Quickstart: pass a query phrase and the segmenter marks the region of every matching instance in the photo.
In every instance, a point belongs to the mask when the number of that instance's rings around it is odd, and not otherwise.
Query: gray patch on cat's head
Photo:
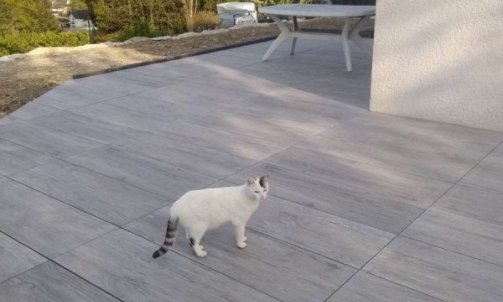
[[[249,177],[247,180],[247,186],[250,196],[253,196],[253,198],[258,200],[266,198],[269,185],[268,184],[268,175],[264,175],[266,176],[256,177]]]
[[[268,183],[268,179],[269,175],[264,175],[259,178],[259,183],[261,187],[267,189]]]

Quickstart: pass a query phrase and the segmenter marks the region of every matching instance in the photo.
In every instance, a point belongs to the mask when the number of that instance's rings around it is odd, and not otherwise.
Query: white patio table
[[[259,12],[270,16],[280,28],[281,33],[271,45],[262,58],[263,62],[268,59],[275,49],[289,38],[293,38],[292,44],[291,55],[293,55],[295,50],[296,39],[301,38],[331,40],[337,40],[342,42],[346,63],[346,67],[347,71],[352,71],[352,67],[350,51],[348,41],[353,41],[365,51],[368,51],[360,45],[359,41],[361,38],[359,33],[363,28],[365,21],[375,14],[375,6],[337,5],[298,4],[286,4],[284,5],[279,5],[260,7]],[[345,20],[344,26],[341,34],[325,33],[301,32],[298,29],[295,18],[300,16],[305,17],[337,17]],[[286,24],[278,16],[285,16],[294,17],[294,29],[290,30]],[[351,18],[359,18],[358,22],[351,28]]]

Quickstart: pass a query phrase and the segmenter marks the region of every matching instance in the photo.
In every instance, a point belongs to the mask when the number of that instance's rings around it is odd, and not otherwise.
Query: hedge
[[[56,32],[34,33],[22,33],[6,35],[0,35],[0,56],[2,56],[17,53],[24,53],[29,51],[38,47],[47,47],[70,46],[77,46],[84,45],[89,43],[89,35],[87,31],[82,31],[78,32]]]

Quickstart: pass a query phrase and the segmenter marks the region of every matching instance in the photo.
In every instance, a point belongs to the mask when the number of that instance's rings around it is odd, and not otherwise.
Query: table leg
[[[297,37],[294,37],[292,40],[291,52],[290,55],[294,55],[297,39]],[[294,32],[300,31],[299,30],[298,25],[297,18],[295,15],[293,18],[293,26]]]
[[[349,39],[352,41],[361,49],[371,58],[372,58],[372,47],[366,47],[360,42],[362,42],[362,38],[360,36],[360,32],[365,29],[365,23],[372,17],[370,16],[365,16],[359,20],[355,26],[351,31],[349,35]]]
[[[292,33],[288,27],[283,23],[279,17],[274,15],[270,15],[271,19],[273,19],[278,26],[281,32],[279,36],[274,41],[263,56],[262,61],[266,61],[277,47],[279,46],[289,38],[292,36]]]
[[[350,50],[348,40],[349,42],[349,36],[350,18],[346,18],[341,37],[344,54],[345,55],[346,67],[347,71],[350,72],[352,71],[352,66]]]

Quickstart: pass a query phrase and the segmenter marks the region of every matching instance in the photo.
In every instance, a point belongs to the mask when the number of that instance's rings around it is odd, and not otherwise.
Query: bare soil
[[[261,24],[257,26],[244,27],[199,34],[186,34],[177,38],[157,41],[141,39],[126,44],[116,45],[108,45],[104,44],[67,48],[40,48],[18,58],[6,61],[0,61],[0,117],[6,115],[65,81],[72,79],[73,75],[91,73],[132,64],[190,55],[227,46],[238,45],[244,43],[277,36],[279,30],[275,24]],[[302,28],[340,28],[341,24],[335,20],[327,19],[311,20],[302,23]]]

